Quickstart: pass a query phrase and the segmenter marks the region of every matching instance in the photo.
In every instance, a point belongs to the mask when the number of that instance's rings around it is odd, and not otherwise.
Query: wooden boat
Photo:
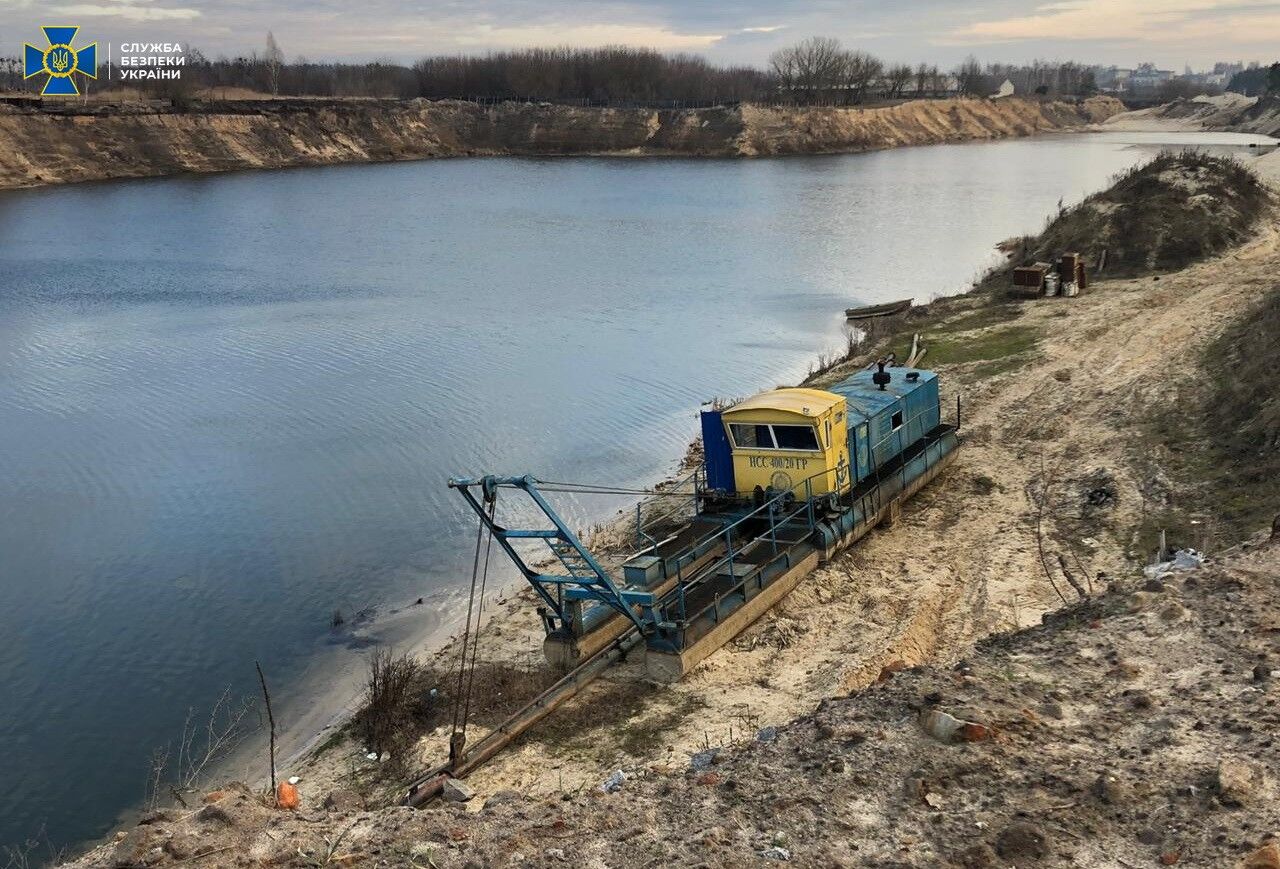
[[[868,306],[846,309],[845,313],[847,320],[860,320],[894,315],[904,312],[911,307],[913,299],[908,299]]]

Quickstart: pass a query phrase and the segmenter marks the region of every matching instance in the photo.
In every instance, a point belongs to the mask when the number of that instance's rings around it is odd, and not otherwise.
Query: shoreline
[[[600,814],[600,794],[591,793],[610,770],[625,767],[635,789],[660,787],[663,801],[685,773],[684,751],[710,730],[719,746],[750,745],[736,757],[763,750],[752,732],[761,725],[785,736],[796,726],[787,709],[806,706],[812,694],[841,698],[879,680],[899,684],[893,673],[924,664],[969,673],[967,641],[1031,624],[1058,605],[1045,586],[1027,534],[1031,486],[1049,470],[1074,503],[1099,485],[1095,470],[1106,470],[1114,503],[1078,524],[1075,516],[1048,516],[1059,532],[1083,545],[1089,575],[1127,576],[1143,558],[1131,529],[1147,512],[1149,482],[1161,473],[1158,449],[1136,457],[1144,408],[1172,383],[1195,372],[1193,351],[1219,330],[1225,317],[1188,316],[1202,310],[1237,311],[1267,288],[1280,250],[1280,236],[1272,215],[1252,242],[1161,277],[1105,278],[1076,300],[1039,300],[995,310],[978,288],[936,301],[903,328],[926,331],[930,355],[946,354],[948,340],[965,345],[1029,329],[1036,343],[1001,349],[1002,357],[941,360],[952,392],[965,391],[967,451],[945,485],[903,513],[903,532],[872,535],[861,548],[826,566],[680,685],[647,694],[618,671],[592,688],[596,720],[575,719],[586,735],[533,735],[469,779],[480,796],[466,807],[473,812],[495,788],[517,788],[526,804],[544,796],[556,818],[573,799]],[[341,751],[314,751],[301,772],[306,823],[314,823],[328,773],[342,770]],[[666,743],[667,756],[640,753],[623,742],[597,755],[583,746],[603,731],[634,731]],[[524,642],[505,633],[511,613],[533,622],[522,595],[505,584],[488,610],[487,626],[499,620],[509,647]],[[878,733],[861,718],[847,724],[873,747],[898,736],[901,714]],[[461,823],[462,806],[411,815],[425,824]],[[559,773],[560,784],[529,768],[553,746],[566,746],[566,754],[552,754],[548,775]],[[859,362],[846,360],[804,382],[827,383]],[[734,707],[743,699],[755,705],[739,722],[739,744],[733,738]],[[1028,692],[1019,684],[1008,733],[1018,736],[1018,711]],[[975,662],[986,685],[1010,678]],[[697,781],[698,793],[719,794],[718,782]],[[1090,367],[1107,371],[1105,383],[1080,375]],[[387,809],[365,825],[377,825],[401,815]],[[958,674],[946,671],[942,691],[953,691]],[[438,757],[438,738],[423,743],[424,754]],[[829,717],[826,702],[815,713],[810,702],[803,714]],[[624,701],[636,693],[646,705],[637,710]],[[905,767],[887,782],[897,794]],[[918,699],[914,673],[901,674]],[[704,705],[689,706],[690,697],[707,694]],[[854,358],[882,348],[875,340]],[[1054,813],[1076,806],[1053,800]],[[730,722],[728,741],[720,744],[724,723]],[[542,656],[513,656],[514,665]],[[566,848],[588,844],[548,840]],[[805,620],[817,608],[826,618]],[[377,785],[378,768],[365,766]],[[326,783],[343,788],[340,775]]]
[[[363,658],[353,657],[351,665],[339,681],[341,685],[354,689],[345,693],[345,703],[332,702],[328,707],[332,710],[327,716],[324,724],[307,736],[298,736],[297,746],[280,764],[281,775],[288,775],[288,766],[306,767],[310,755],[348,720],[359,694],[359,676],[363,674]],[[404,642],[421,657],[430,658],[440,656],[456,640],[457,626],[462,618],[460,613],[447,614],[448,601],[444,601],[439,621],[422,632],[410,630],[412,637]],[[518,577],[504,584],[498,592],[491,594],[493,601],[486,609],[486,626],[504,618],[511,612],[519,612],[528,617],[527,605],[522,599],[523,583]],[[308,799],[318,800],[324,792],[316,792],[307,786],[318,778],[303,772],[303,787]],[[389,618],[414,609],[412,605],[389,612]],[[305,681],[322,677],[323,673],[309,674]],[[265,767],[265,760],[258,759],[255,765],[259,768]],[[963,298],[967,291],[949,298]],[[333,680],[325,678],[324,682],[332,687]],[[226,767],[230,770],[232,763],[228,760]],[[331,693],[321,690],[320,695]],[[624,509],[622,519],[627,519]],[[343,693],[340,687],[335,693]]]
[[[293,749],[276,762],[281,776],[286,777],[286,767],[305,768],[316,760],[316,749],[351,723],[363,693],[365,658],[352,658],[339,674],[337,687],[321,673],[309,674],[308,679],[316,682],[314,696],[327,697],[323,724],[316,729],[308,725],[297,725],[288,736],[294,744]],[[423,661],[440,659],[457,642],[464,615],[460,591],[455,589],[454,611],[441,616],[435,623],[421,630],[410,630],[397,641],[386,645],[398,651],[407,651]],[[485,627],[495,623],[506,624],[528,609],[533,597],[523,579],[513,574],[495,591],[488,592],[484,620]],[[630,502],[611,517],[601,517],[591,537],[609,533],[634,523],[631,513],[636,502]],[[938,296],[917,309],[942,302],[943,309],[949,303],[963,305],[979,288],[980,276],[958,292]],[[1110,131],[1106,124],[1097,125],[1088,132],[1197,132],[1153,123],[1141,129],[1130,127]],[[655,489],[671,483],[682,473],[683,462],[678,456],[670,463],[675,470],[645,487]],[[826,374],[847,364],[847,360],[798,378],[797,383],[802,385],[822,380]],[[1280,184],[1280,161],[1272,161],[1273,182]],[[412,612],[413,604],[393,611],[391,615]],[[1256,164],[1280,151],[1250,159]],[[541,663],[540,634],[534,656]],[[234,769],[237,764],[229,760],[219,768]],[[237,753],[235,761],[244,766],[243,753]],[[810,367],[818,357],[812,355],[808,357]],[[441,589],[442,596],[450,597],[450,590]],[[992,248],[993,256],[999,252],[998,245]],[[855,356],[866,351],[865,345]]]
[[[1124,111],[1121,102],[1109,97],[1092,97],[1079,103],[1013,97],[998,101],[962,98],[911,100],[888,107],[778,108],[745,104],[705,109],[588,109],[548,104],[506,103],[488,106],[452,101],[263,101],[202,104],[192,111],[139,112],[97,106],[83,111],[47,112],[0,107],[0,191],[80,182],[304,166],[397,162],[467,156],[581,156],[738,158],[864,152],[904,146],[1031,136],[1039,133],[1081,130]]]

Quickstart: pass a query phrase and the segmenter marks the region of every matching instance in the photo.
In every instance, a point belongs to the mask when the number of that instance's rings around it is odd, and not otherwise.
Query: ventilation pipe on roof
[[[872,376],[873,383],[877,385],[881,391],[885,390],[887,384],[891,382],[891,374],[885,370],[886,362],[883,358],[877,361],[878,369]]]

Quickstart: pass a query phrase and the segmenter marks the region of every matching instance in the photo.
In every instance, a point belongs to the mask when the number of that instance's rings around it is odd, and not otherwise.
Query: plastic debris
[[[1205,559],[1203,554],[1193,549],[1181,549],[1176,552],[1172,560],[1160,562],[1144,567],[1144,575],[1150,578],[1158,579],[1176,572],[1184,572],[1198,569],[1203,566]]]
[[[625,772],[620,769],[612,773],[600,786],[601,791],[607,793],[615,793],[621,790],[623,785],[627,779]]]
[[[277,807],[288,810],[295,810],[300,807],[300,795],[298,790],[294,785],[287,781],[281,781],[277,787],[276,796]]]

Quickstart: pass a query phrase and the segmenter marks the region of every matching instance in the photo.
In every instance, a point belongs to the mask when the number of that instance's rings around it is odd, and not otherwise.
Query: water
[[[956,292],[991,262],[996,241],[1038,229],[1059,200],[1074,201],[1152,151],[1148,136],[1107,134],[780,160],[464,160],[297,170],[98,184],[0,194],[0,721],[5,787],[0,792],[0,844],[40,831],[57,843],[99,836],[142,795],[151,749],[177,740],[188,708],[207,710],[225,688],[252,693],[255,659],[272,675],[289,723],[317,718],[315,684],[367,653],[334,641],[329,614],[377,606],[371,637],[430,627],[467,575],[472,524],[443,484],[449,475],[533,471],[545,477],[635,486],[668,474],[695,432],[699,402],[797,380],[817,353],[842,344],[840,311],[848,305]],[[619,505],[569,504],[574,520],[584,523]]]

